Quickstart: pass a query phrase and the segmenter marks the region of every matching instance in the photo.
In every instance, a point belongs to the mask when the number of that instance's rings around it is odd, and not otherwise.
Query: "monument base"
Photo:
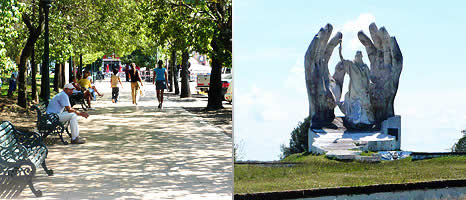
[[[394,116],[382,122],[380,130],[366,130],[368,131],[347,130],[341,125],[342,119],[337,117],[336,120],[337,129],[326,128],[316,129],[309,129],[308,137],[309,143],[309,152],[316,154],[326,154],[331,157],[334,156],[335,158],[344,160],[353,159],[363,151],[394,151],[400,149],[401,133],[401,116]]]

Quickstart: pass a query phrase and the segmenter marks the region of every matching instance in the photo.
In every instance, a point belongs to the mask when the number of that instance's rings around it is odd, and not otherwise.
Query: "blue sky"
[[[398,93],[395,100],[395,113],[402,116],[402,149],[414,151],[447,151],[461,136],[460,130],[466,129],[466,15],[464,11],[466,3],[461,1],[448,1],[448,3],[437,1],[324,1],[258,1],[234,0],[233,11],[233,60],[235,81],[234,118],[234,142],[240,145],[241,160],[275,160],[279,158],[281,144],[288,144],[291,130],[308,115],[308,103],[304,75],[304,55],[308,46],[319,29],[329,23],[333,24],[333,34],[340,30],[343,34],[343,57],[352,61],[357,50],[362,50],[366,65],[370,65],[364,48],[357,39],[357,31],[362,30],[368,35],[368,25],[374,21],[378,27],[385,26],[391,36],[396,37],[404,58]],[[333,73],[335,65],[339,61],[337,47],[329,63],[329,71]]]

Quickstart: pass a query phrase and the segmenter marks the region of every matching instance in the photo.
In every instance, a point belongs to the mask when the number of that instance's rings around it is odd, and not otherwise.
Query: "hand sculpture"
[[[337,104],[345,115],[346,123],[347,128],[365,128],[381,122],[389,117],[394,116],[394,110],[393,105],[398,86],[402,65],[403,58],[395,37],[390,37],[384,27],[378,29],[374,22],[369,27],[372,40],[361,31],[358,34],[358,38],[365,47],[370,61],[370,73],[367,67],[362,61],[362,55],[359,51],[354,61],[344,60],[341,54],[341,45],[340,47],[340,57],[341,61],[337,65],[333,76],[329,75],[328,63],[334,48],[340,43],[343,35],[339,32],[329,41],[330,36],[332,32],[332,26],[328,24],[315,35],[305,54],[305,75],[309,105],[309,115],[311,119],[311,128],[318,128],[329,125],[335,119],[334,109]],[[345,73],[350,74],[350,90],[345,96],[345,102],[340,102]]]
[[[370,93],[372,108],[374,112],[375,122],[378,124],[389,117],[394,116],[394,109],[393,105],[398,86],[400,74],[402,69],[403,61],[402,54],[395,38],[390,36],[384,27],[378,29],[374,22],[369,27],[372,42],[362,31],[358,32],[358,38],[365,47],[370,61],[370,79],[372,83],[370,87]]]
[[[315,35],[305,55],[305,76],[308,96],[309,104],[309,115],[311,119],[311,127],[316,128],[324,126],[332,122],[335,118],[334,109],[336,105],[333,91],[336,85],[335,81],[332,76],[330,76],[328,68],[328,62],[332,53],[334,48],[339,44],[343,35],[339,32],[329,41],[333,28],[329,23],[325,27],[320,29],[319,33]]]

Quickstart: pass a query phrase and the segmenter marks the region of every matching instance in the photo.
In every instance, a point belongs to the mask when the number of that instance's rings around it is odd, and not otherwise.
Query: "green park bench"
[[[53,113],[47,114],[46,112],[47,106],[44,104],[36,104],[31,107],[31,109],[34,109],[37,113],[37,130],[40,134],[43,140],[44,140],[50,135],[58,135],[63,144],[66,145],[69,143],[63,139],[63,134],[66,130],[66,132],[69,136],[71,139],[71,135],[68,129],[69,123],[70,122],[61,122],[60,123],[58,114]]]
[[[48,149],[42,142],[40,135],[34,132],[21,132],[15,129],[11,123],[7,121],[3,121],[0,125],[0,198],[16,198],[23,190],[27,184],[36,197],[42,196],[42,192],[35,189],[32,183],[32,178],[35,176],[36,170],[41,165],[49,177],[53,175],[53,170],[48,170],[45,161],[48,153]]]

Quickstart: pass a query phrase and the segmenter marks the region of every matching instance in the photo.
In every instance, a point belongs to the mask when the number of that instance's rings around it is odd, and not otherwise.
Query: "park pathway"
[[[55,175],[48,177],[41,167],[37,171],[37,176],[34,181],[35,187],[43,191],[43,197],[33,199],[216,199],[231,199],[233,190],[232,167],[232,139],[224,134],[222,130],[207,123],[200,118],[188,112],[182,108],[186,101],[178,101],[179,97],[172,96],[165,98],[164,109],[158,111],[155,95],[155,86],[145,81],[145,96],[141,98],[138,106],[131,105],[130,84],[125,82],[123,88],[120,88],[120,102],[116,104],[111,104],[111,89],[108,81],[97,82],[97,88],[106,95],[91,104],[97,109],[89,112],[90,118],[79,118],[80,136],[87,138],[87,143],[82,145],[67,145],[57,144],[50,146],[47,161],[48,167],[54,170]],[[22,198],[34,198],[33,194],[26,188],[21,195]]]

